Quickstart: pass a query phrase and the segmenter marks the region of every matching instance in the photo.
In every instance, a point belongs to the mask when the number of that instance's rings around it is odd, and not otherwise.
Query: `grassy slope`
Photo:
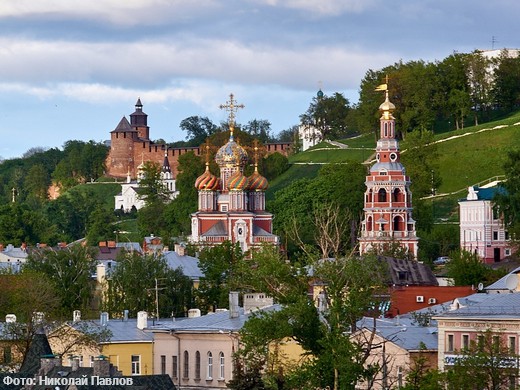
[[[456,193],[433,201],[435,218],[449,218],[453,220],[459,218],[456,214],[457,200],[463,197],[468,186],[480,183],[495,176],[503,175],[503,165],[507,157],[507,151],[520,147],[520,111],[504,119],[447,133],[440,134],[435,137],[439,154],[439,168],[442,179],[442,184],[438,190],[442,193]],[[315,177],[322,163],[343,162],[347,160],[364,161],[372,155],[375,147],[375,141],[372,133],[360,137],[338,141],[348,146],[343,149],[324,143],[317,145],[309,150],[290,157],[291,168],[281,176],[271,182],[271,186],[267,194],[268,199],[272,199],[277,190],[284,187],[293,180],[304,177]],[[406,143],[402,142],[402,148],[405,152]],[[465,135],[456,139],[451,137]],[[295,165],[299,163],[308,165]]]

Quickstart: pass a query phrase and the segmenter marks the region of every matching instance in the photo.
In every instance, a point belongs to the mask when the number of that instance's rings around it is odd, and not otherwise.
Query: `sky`
[[[237,103],[246,106],[237,112],[236,123],[244,124],[254,119],[269,120],[273,135],[296,125],[320,87],[327,96],[339,91],[353,103],[357,102],[360,83],[368,70],[377,70],[400,61],[424,60],[429,61],[441,60],[455,52],[520,47],[518,20],[520,4],[517,0],[219,0],[0,0],[0,157],[5,159],[19,157],[32,148],[61,148],[67,140],[104,142],[123,117],[132,114],[137,98],[141,98],[150,128],[150,138],[171,142],[185,139],[186,135],[179,127],[181,120],[194,115],[208,118],[216,124],[226,120],[228,114],[219,108],[233,92]]]

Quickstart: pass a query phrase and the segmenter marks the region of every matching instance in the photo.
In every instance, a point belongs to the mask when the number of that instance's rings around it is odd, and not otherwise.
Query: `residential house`
[[[495,181],[494,186],[482,187],[473,186],[469,187],[467,196],[459,201],[460,215],[460,248],[469,252],[477,254],[485,263],[499,262],[512,255],[509,233],[504,226],[502,219],[493,207],[493,199],[496,193],[500,190]]]
[[[365,342],[370,345],[370,355],[365,364],[374,365],[380,368],[374,377],[369,380],[358,383],[355,389],[379,389],[400,388],[404,386],[408,374],[418,360],[424,360],[425,367],[436,368],[437,364],[437,328],[431,324],[420,324],[411,316],[402,317],[398,316],[394,319],[377,319],[366,317],[361,320],[357,324],[359,331],[351,336],[358,341]]]
[[[240,348],[240,342],[239,331],[255,309],[268,310],[276,310],[277,306],[272,304],[272,300],[262,294],[247,294],[244,298],[245,308],[238,308],[238,293],[232,293],[230,299],[230,310],[221,310],[201,316],[197,309],[192,309],[188,318],[178,322],[164,323],[151,327],[147,330],[152,333],[154,338],[154,374],[169,374],[179,389],[197,388],[204,389],[221,389],[226,388],[226,384],[232,377],[232,364],[233,353]]]

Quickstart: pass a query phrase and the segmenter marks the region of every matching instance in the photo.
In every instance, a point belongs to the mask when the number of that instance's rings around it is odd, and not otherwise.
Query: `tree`
[[[447,388],[461,390],[486,389],[492,390],[510,388],[516,388],[513,381],[517,381],[518,371],[517,361],[519,356],[506,345],[501,335],[489,329],[477,335],[477,340],[472,340],[468,348],[458,351],[458,357],[453,367],[449,368],[446,374]],[[472,379],[470,382],[468,378]]]
[[[204,275],[200,281],[197,296],[198,306],[204,311],[209,311],[213,308],[219,308],[228,307],[229,303],[229,292],[237,288],[237,279],[239,276],[239,268],[244,258],[243,254],[238,243],[233,244],[229,241],[226,241],[221,244],[216,246],[204,248],[199,255],[199,267]]]
[[[266,120],[259,120],[255,119],[250,121],[243,127],[243,131],[248,133],[263,143],[269,143],[272,139],[270,135],[270,131],[271,123]]]
[[[202,160],[191,151],[180,156],[178,160],[178,173],[176,181],[176,188],[180,194],[166,206],[165,215],[170,233],[176,235],[186,235],[191,233],[191,222],[190,213],[197,211],[198,203],[198,194],[194,184],[198,176],[204,172],[204,164]]]
[[[348,127],[348,116],[351,108],[348,100],[340,93],[336,93],[330,97],[320,94],[316,97],[314,97],[306,113],[302,114],[300,118],[302,125],[317,129],[320,133],[320,140],[331,139],[335,139],[346,136],[353,133]]]
[[[50,332],[49,340],[55,338],[60,340],[61,349],[53,352],[64,354],[76,346],[95,345],[99,342],[106,341],[110,335],[106,330],[91,327],[86,324],[77,324],[76,328],[81,331],[80,333],[73,331],[70,326],[63,322],[59,293],[46,275],[29,269],[23,269],[21,273],[15,274],[3,273],[0,277],[0,312],[16,314],[16,322],[5,323],[2,334],[9,337],[11,341],[11,351],[13,359],[7,368],[16,370],[24,359],[25,355],[36,332],[42,327]],[[67,312],[67,316],[72,314]]]
[[[75,310],[89,310],[93,297],[94,285],[92,279],[92,275],[95,270],[96,262],[92,248],[87,247],[78,244],[65,248],[56,249],[46,248],[42,248],[35,250],[29,255],[25,268],[45,274],[58,294],[60,301],[61,314],[68,315]]]
[[[47,194],[48,188],[50,184],[49,174],[45,168],[42,164],[36,164],[30,168],[24,181],[24,190],[31,196],[40,201],[43,201],[47,199]]]
[[[184,315],[192,304],[192,283],[181,271],[169,269],[163,256],[143,255],[137,252],[130,252],[122,255],[118,260],[117,265],[111,277],[106,281],[105,294],[102,304],[103,309],[114,315],[118,315],[124,310],[129,310],[130,316],[137,316],[138,311],[146,311],[150,313],[156,313],[158,305],[160,316],[166,317]],[[156,302],[156,290],[158,299]]]
[[[146,161],[143,166],[140,173],[141,176],[139,182],[139,197],[144,200],[145,204],[148,205],[159,203],[164,203],[168,202],[170,198],[168,189],[167,188],[162,180],[161,173],[161,165],[152,161]]]
[[[505,48],[496,62],[496,66],[494,74],[494,83],[493,92],[495,101],[498,107],[508,112],[509,112],[518,107],[520,103],[520,57],[512,57]]]
[[[447,265],[447,276],[453,280],[455,286],[477,286],[479,283],[490,284],[497,280],[505,274],[505,271],[493,270],[485,265],[480,259],[476,253],[472,253],[465,251],[456,251],[451,253],[450,260]]]
[[[516,244],[520,238],[520,150],[513,150],[508,152],[506,161],[504,165],[505,179],[499,186],[493,200],[496,211],[502,216],[504,225]]]
[[[99,204],[88,217],[87,234],[86,238],[89,245],[94,246],[99,242],[114,239],[116,235],[115,229],[118,227],[114,226],[115,219],[115,215],[113,211],[106,208]]]
[[[276,153],[269,154],[266,158],[262,159],[261,164],[261,173],[265,176],[267,180],[271,180],[279,176],[289,168],[289,163],[287,157],[281,154],[276,152]]]
[[[270,343],[282,340],[288,337],[296,340],[311,358],[295,368],[297,374],[289,376],[295,381],[290,383],[289,388],[323,388],[328,387],[336,389],[353,387],[359,379],[368,377],[374,373],[374,368],[367,364],[371,342],[351,337],[351,333],[356,331],[356,322],[364,315],[370,312],[372,307],[376,306],[377,296],[383,283],[385,271],[382,263],[371,257],[361,259],[351,256],[313,261],[310,265],[313,279],[320,281],[323,289],[320,295],[318,309],[306,293],[308,286],[308,268],[293,267],[282,260],[275,249],[266,247],[262,252],[255,252],[253,259],[254,266],[248,268],[249,273],[241,277],[244,287],[258,291],[263,291],[281,304],[281,309],[262,313],[247,321],[242,331],[243,357],[242,364],[247,364],[249,355],[260,357],[268,352]],[[278,370],[265,374],[277,376]]]
[[[188,133],[187,134],[186,138],[188,141],[189,146],[198,146],[202,144],[207,138],[214,134],[218,131],[218,127],[214,124],[207,117],[191,116],[180,122],[180,128]]]

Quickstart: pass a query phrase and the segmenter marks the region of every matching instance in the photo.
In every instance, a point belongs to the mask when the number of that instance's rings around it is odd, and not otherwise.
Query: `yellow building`
[[[109,320],[107,313],[102,313],[99,320],[91,321],[82,321],[78,320],[62,327],[49,335],[49,342],[53,350],[62,356],[62,365],[71,366],[74,359],[78,359],[80,367],[92,367],[97,356],[103,355],[108,357],[111,364],[115,366],[124,375],[150,375],[154,373],[153,360],[153,333],[143,331],[148,325],[147,312],[138,312],[138,319],[128,319],[126,315],[121,319],[115,319]],[[81,334],[88,331],[99,334],[101,331],[105,336],[99,343]]]

